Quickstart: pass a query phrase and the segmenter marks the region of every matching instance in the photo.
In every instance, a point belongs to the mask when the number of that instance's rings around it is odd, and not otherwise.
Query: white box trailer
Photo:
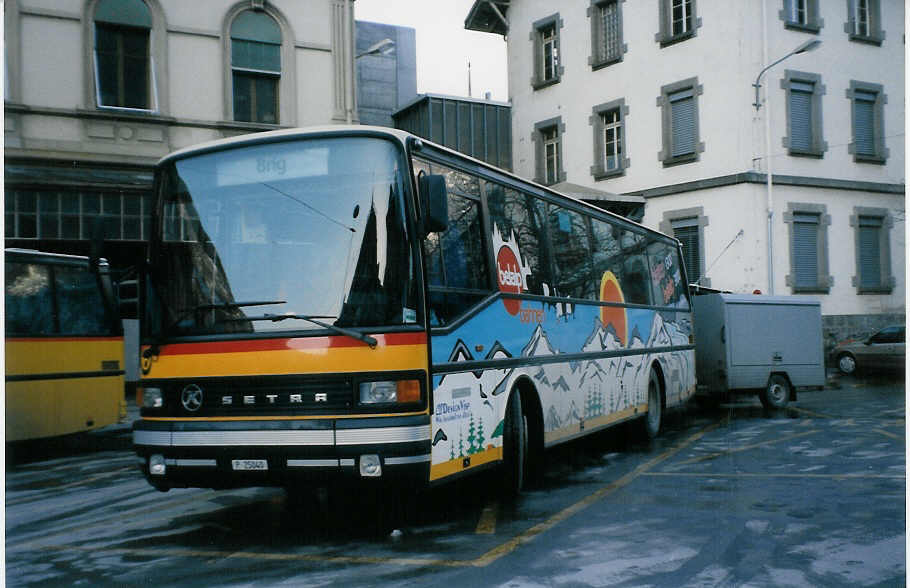
[[[693,296],[696,356],[696,375],[700,391],[715,399],[724,397],[732,392],[758,393],[763,405],[769,408],[780,408],[796,398],[796,390],[802,388],[819,388],[825,385],[825,370],[820,302],[809,298],[786,296],[744,295],[718,293]]]

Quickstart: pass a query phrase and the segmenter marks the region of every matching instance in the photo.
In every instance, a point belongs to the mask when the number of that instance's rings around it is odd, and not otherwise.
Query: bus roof
[[[253,145],[276,141],[282,141],[321,135],[384,135],[395,138],[403,142],[409,137],[419,138],[409,133],[401,130],[385,127],[362,125],[328,125],[310,127],[285,129],[247,134],[205,142],[180,149],[165,156],[159,160],[158,166],[170,161],[219,150]]]

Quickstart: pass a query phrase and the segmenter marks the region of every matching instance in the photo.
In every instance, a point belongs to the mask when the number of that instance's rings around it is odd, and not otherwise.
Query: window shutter
[[[674,93],[669,96],[671,111],[671,157],[677,157],[694,153],[696,149],[695,100],[692,88],[683,91]]]
[[[698,227],[698,222],[696,217],[688,218],[671,221],[674,236],[680,241],[682,245],[684,262],[686,266],[687,276],[690,283],[696,283],[700,278],[700,253]]]
[[[861,287],[874,288],[881,286],[881,270],[880,235],[883,219],[875,217],[860,217],[859,226],[859,251],[860,283]]]
[[[874,156],[876,153],[874,137],[874,109],[876,96],[874,93],[859,91],[855,91],[854,96],[854,134],[855,154],[860,155]]]
[[[818,229],[819,219],[817,215],[795,213],[793,223],[793,263],[795,275],[794,285],[798,288],[807,287],[813,288],[818,286],[818,261],[817,257],[818,241]]]
[[[813,84],[792,81],[790,89],[790,149],[812,150],[812,96],[814,88]]]

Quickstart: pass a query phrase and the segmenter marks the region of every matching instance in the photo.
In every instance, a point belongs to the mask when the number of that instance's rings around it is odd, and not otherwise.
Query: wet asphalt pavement
[[[742,397],[712,410],[693,405],[668,417],[662,437],[648,446],[630,440],[624,427],[549,451],[543,480],[511,504],[497,499],[495,476],[485,475],[429,491],[408,507],[393,534],[377,532],[372,504],[354,496],[313,496],[291,502],[280,489],[154,491],[140,475],[130,449],[127,425],[51,443],[6,448],[6,583],[10,586],[52,585],[297,586],[363,585],[406,586],[906,586],[905,387],[900,375],[882,378],[840,378],[823,391],[801,392],[799,401],[783,412],[766,413],[756,398]]]

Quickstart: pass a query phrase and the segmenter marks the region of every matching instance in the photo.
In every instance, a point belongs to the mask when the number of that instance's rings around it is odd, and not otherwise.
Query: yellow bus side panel
[[[24,381],[8,381],[5,388],[6,428],[6,442],[68,434],[117,423],[124,400],[124,379],[122,375],[75,377],[60,377],[66,374],[73,374],[102,371],[102,362],[116,362],[119,370],[123,365],[123,344],[120,338],[75,339],[32,339],[24,340],[6,339],[6,376],[29,376],[37,378]]]
[[[502,459],[502,447],[491,447],[481,452],[471,455],[469,464],[466,468],[464,458],[459,458],[432,465],[430,475],[430,480],[433,481],[488,463],[498,461]]]
[[[546,432],[544,437],[546,445],[571,438],[577,437],[584,432],[612,425],[635,417],[646,413],[648,409],[647,404],[642,404],[624,410],[607,415],[586,420],[581,424],[576,424],[556,430]]]

